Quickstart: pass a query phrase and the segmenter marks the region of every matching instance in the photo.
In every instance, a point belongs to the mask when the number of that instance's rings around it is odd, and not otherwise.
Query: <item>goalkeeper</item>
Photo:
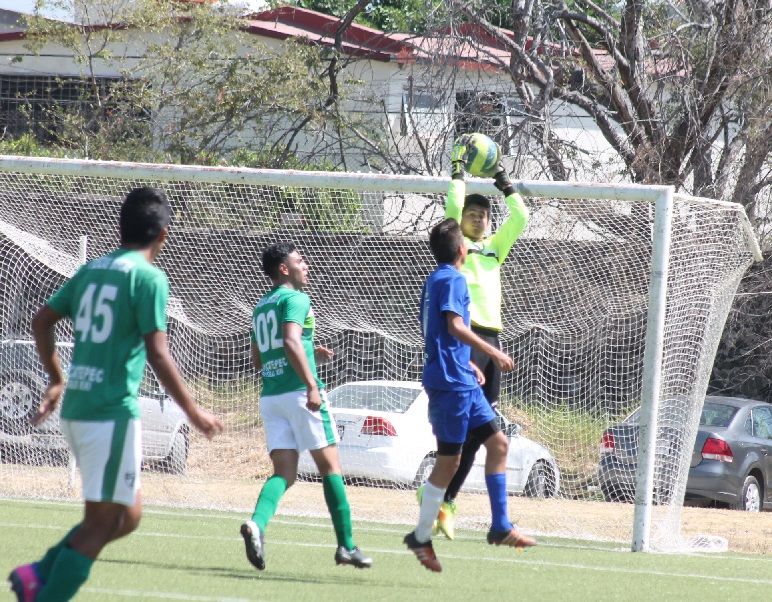
[[[499,162],[494,178],[495,186],[502,192],[510,214],[507,220],[491,235],[487,235],[491,217],[491,200],[480,194],[465,195],[464,169],[466,164],[469,135],[463,135],[456,141],[451,156],[451,177],[444,216],[459,221],[468,252],[467,259],[460,269],[467,282],[470,298],[471,329],[476,335],[495,348],[500,349],[499,334],[502,329],[501,306],[502,301],[500,269],[511,249],[526,227],[529,215],[528,210],[522,198],[515,190],[501,162]],[[456,508],[455,499],[470,471],[482,442],[471,433],[463,445],[459,466],[446,491],[438,517],[437,527],[449,539],[453,539]],[[483,394],[495,411],[499,400],[502,372],[492,358],[472,347],[472,360],[484,374]]]

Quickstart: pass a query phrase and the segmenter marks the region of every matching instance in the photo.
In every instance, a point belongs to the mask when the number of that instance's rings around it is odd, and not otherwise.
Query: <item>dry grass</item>
[[[238,435],[227,434],[210,443],[195,435],[192,442],[188,473],[185,478],[143,471],[143,496],[147,504],[243,511],[251,511],[263,480],[269,475],[270,467],[260,429]],[[631,537],[633,505],[625,504],[561,499],[553,500],[535,500],[522,497],[510,497],[510,514],[528,532],[581,539],[616,540],[626,547]],[[701,534],[717,535],[726,538],[732,551],[759,554],[772,554],[772,513],[753,514],[719,509],[683,508],[682,533],[688,537]],[[79,484],[74,488],[69,488],[66,468],[48,466],[34,467],[18,464],[2,464],[0,468],[0,497],[78,499]],[[364,486],[349,487],[352,509],[356,520],[410,524],[418,518],[414,491]],[[288,491],[281,504],[280,512],[285,514],[327,516],[322,488],[318,483],[298,482]],[[463,494],[459,498],[459,527],[485,529],[489,514],[487,495]]]

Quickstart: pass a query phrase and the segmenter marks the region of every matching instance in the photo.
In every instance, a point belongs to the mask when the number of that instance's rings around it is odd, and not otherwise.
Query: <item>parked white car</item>
[[[0,340],[0,447],[2,462],[24,457],[24,451],[39,450],[47,453],[55,460],[63,460],[67,452],[66,441],[60,430],[58,410],[39,427],[32,427],[29,421],[36,410],[47,380],[37,357],[33,342],[24,340]],[[168,472],[180,474],[185,472],[189,446],[189,426],[185,415],[175,402],[165,394],[152,371],[147,367],[138,399],[141,412],[143,460],[147,465]],[[64,370],[68,368],[72,344],[60,343],[58,347]]]
[[[398,381],[359,381],[342,385],[328,392],[329,404],[341,438],[339,450],[343,473],[348,478],[358,478],[373,482],[385,482],[416,487],[422,483],[430,473],[435,463],[436,442],[428,418],[428,398],[420,382]],[[509,438],[509,450],[506,469],[508,493],[537,497],[552,497],[559,491],[560,473],[553,455],[543,446],[522,436],[518,424],[508,422],[501,415],[502,429]],[[484,472],[485,460],[485,448],[481,447],[472,470],[463,487],[463,491],[482,491],[486,489]],[[309,452],[300,455],[299,472],[301,476],[319,476]]]

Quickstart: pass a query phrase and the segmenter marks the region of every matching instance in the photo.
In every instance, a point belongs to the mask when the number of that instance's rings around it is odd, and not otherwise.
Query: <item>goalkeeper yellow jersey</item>
[[[494,331],[502,331],[501,307],[502,301],[500,268],[513,246],[527,225],[529,215],[528,210],[521,196],[516,192],[504,198],[510,213],[508,219],[491,235],[479,241],[474,241],[465,237],[468,254],[465,262],[460,269],[467,282],[471,302],[470,307],[472,325]],[[445,217],[454,219],[460,223],[465,199],[465,181],[455,178],[450,184],[446,204]]]

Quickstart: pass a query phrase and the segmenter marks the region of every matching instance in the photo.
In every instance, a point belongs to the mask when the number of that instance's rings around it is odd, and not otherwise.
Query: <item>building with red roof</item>
[[[378,123],[379,140],[362,140],[361,146],[352,145],[344,166],[350,170],[406,170],[420,173],[441,174],[447,167],[447,154],[455,136],[466,131],[483,131],[494,137],[521,169],[525,169],[524,152],[528,147],[529,128],[536,117],[526,114],[508,71],[509,51],[500,40],[473,24],[464,23],[422,36],[384,32],[355,23],[343,28],[337,17],[295,7],[283,7],[244,15],[242,29],[263,46],[278,51],[287,39],[321,47],[329,61],[336,55],[341,70],[337,80],[345,82],[346,94],[341,107],[352,115]],[[50,45],[37,55],[26,50],[24,28],[9,26],[9,13],[0,11],[0,49],[0,124],[8,133],[26,124],[13,120],[19,95],[32,95],[54,78],[82,78],[84,68],[63,49]],[[557,104],[551,112],[550,130],[580,152],[605,154],[610,151],[592,119],[571,106]],[[95,77],[108,79],[122,77],[123,72],[114,61],[94,60]],[[114,53],[126,57],[129,65],[146,51],[140,35]],[[318,131],[310,137],[300,135],[293,150],[300,157],[320,147]],[[393,164],[368,157],[368,149],[387,143],[396,159]],[[108,23],[90,23],[89,28],[115,27]],[[512,31],[500,30],[502,37],[512,37]],[[599,52],[599,60],[608,61],[608,57]]]

